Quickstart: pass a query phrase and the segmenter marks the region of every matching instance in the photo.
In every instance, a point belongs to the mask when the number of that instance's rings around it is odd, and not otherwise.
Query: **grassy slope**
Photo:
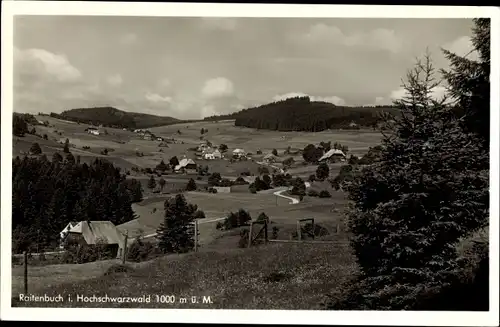
[[[58,285],[42,288],[38,294],[61,295],[65,296],[71,293],[75,299],[77,294],[88,296],[94,295],[123,296],[160,295],[173,295],[177,297],[210,296],[214,303],[210,305],[206,304],[181,304],[167,305],[158,303],[144,304],[104,304],[68,302],[60,304],[34,303],[22,305],[37,306],[112,307],[150,307],[163,308],[167,307],[190,308],[261,309],[318,309],[326,294],[335,292],[350,278],[357,272],[350,250],[344,245],[272,244],[248,249],[231,249],[223,251],[211,251],[178,255],[169,255],[141,265],[133,265],[131,271],[122,273],[114,273],[83,281],[74,280]],[[273,282],[273,273],[280,279]]]

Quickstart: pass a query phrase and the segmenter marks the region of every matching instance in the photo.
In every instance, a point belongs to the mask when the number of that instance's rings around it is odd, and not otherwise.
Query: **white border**
[[[1,319],[6,320],[73,321],[76,316],[81,321],[126,322],[172,322],[195,323],[312,324],[367,325],[496,326],[499,318],[498,277],[499,184],[499,133],[499,70],[500,10],[495,7],[379,6],[251,4],[144,3],[67,2],[63,5],[55,1],[2,1],[2,79],[1,178],[2,182],[1,189],[1,258]],[[13,15],[90,15],[123,16],[254,17],[316,17],[455,18],[491,17],[491,91],[491,137],[490,204],[490,263],[490,312],[446,312],[306,311],[263,310],[257,314],[256,310],[132,309],[120,310],[118,315],[116,309],[11,308],[11,220],[5,217],[11,217],[12,136],[13,76]]]

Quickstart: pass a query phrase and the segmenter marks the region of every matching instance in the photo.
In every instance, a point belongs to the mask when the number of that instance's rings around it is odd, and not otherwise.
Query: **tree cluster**
[[[130,204],[143,196],[141,190],[134,182],[127,180],[120,170],[107,161],[97,159],[89,165],[85,163],[81,164],[71,160],[63,161],[61,155],[56,153],[52,161],[47,160],[45,156],[34,158],[13,158],[12,185],[12,208],[13,252],[18,253],[25,250],[51,248],[59,244],[59,232],[71,221],[77,221],[108,220],[118,225],[135,218]]]
[[[256,107],[246,109],[229,115],[206,117],[205,120],[235,119],[235,125],[253,128],[283,131],[302,131],[317,132],[332,128],[342,128],[349,129],[353,121],[356,125],[374,127],[379,121],[379,112],[388,111],[397,114],[397,110],[391,106],[374,108],[372,107],[342,107],[326,102],[312,101],[307,97],[296,97],[274,102]]]
[[[64,111],[60,114],[52,113],[49,115],[54,118],[77,122],[82,124],[97,125],[101,125],[113,128],[124,128],[131,129],[170,125],[181,122],[180,120],[170,117],[165,117],[139,113],[127,112],[111,107],[96,107],[92,108],[81,108]]]

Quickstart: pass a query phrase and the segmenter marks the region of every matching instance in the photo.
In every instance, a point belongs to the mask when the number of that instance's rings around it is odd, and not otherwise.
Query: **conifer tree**
[[[196,207],[188,203],[182,194],[179,194],[165,201],[165,217],[163,222],[157,230],[157,239],[159,240],[158,247],[165,253],[180,253],[190,251],[194,246],[194,237],[192,223],[194,222],[195,218]]]
[[[67,137],[64,145],[63,150],[64,153],[68,153],[70,152],[69,145],[69,140]]]
[[[153,175],[151,175],[149,180],[148,181],[147,187],[150,189],[154,189],[156,187],[156,183],[155,179]]]
[[[166,183],[165,179],[161,178],[160,177],[159,182],[160,189],[162,192],[164,188],[166,184]]]
[[[464,132],[455,116],[453,108],[445,104],[446,98],[437,100],[432,97],[432,91],[440,84],[435,78],[430,56],[426,55],[407,76],[404,86],[407,95],[397,102],[402,114],[400,118],[385,116],[390,133],[386,133],[383,138],[379,161],[366,166],[349,186],[349,198],[355,203],[349,214],[349,228],[353,234],[352,243],[362,273],[351,296],[342,304],[332,305],[337,309],[342,308],[407,310],[419,305],[419,301],[429,294],[436,293],[454,283],[458,266],[455,245],[458,239],[485,225],[488,220],[488,185],[487,156],[481,148],[479,139],[473,134]]]
[[[450,62],[450,70],[442,70],[450,92],[460,113],[464,115],[462,122],[463,126],[466,130],[477,134],[482,138],[484,147],[487,148],[489,144],[490,128],[490,37],[491,22],[489,18],[479,18],[474,20],[473,35],[471,39],[473,46],[473,50],[464,56],[460,56],[445,49],[443,49],[444,54]],[[467,58],[474,52],[478,56],[477,60]]]
[[[188,182],[186,188],[187,191],[195,191],[197,188],[196,182],[191,178]]]

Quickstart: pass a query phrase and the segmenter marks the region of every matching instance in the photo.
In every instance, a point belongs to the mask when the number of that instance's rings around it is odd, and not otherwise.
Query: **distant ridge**
[[[131,112],[127,112],[113,107],[95,107],[91,108],[80,108],[64,111],[60,114],[52,113],[50,115],[51,117],[58,118],[81,123],[98,125],[102,125],[107,127],[124,128],[146,128],[160,126],[170,125],[178,123],[187,122],[171,117],[157,116],[155,115]]]
[[[296,97],[242,110],[238,112],[226,115],[214,116],[203,118],[207,121],[235,119],[235,126],[243,126],[251,128],[285,131],[299,131],[318,132],[328,129],[341,128],[346,129],[364,127],[376,127],[380,120],[379,116],[382,111],[389,112],[396,115],[400,112],[398,109],[392,106],[351,107],[343,106],[337,106],[331,103],[316,101],[311,101],[309,97]]]

